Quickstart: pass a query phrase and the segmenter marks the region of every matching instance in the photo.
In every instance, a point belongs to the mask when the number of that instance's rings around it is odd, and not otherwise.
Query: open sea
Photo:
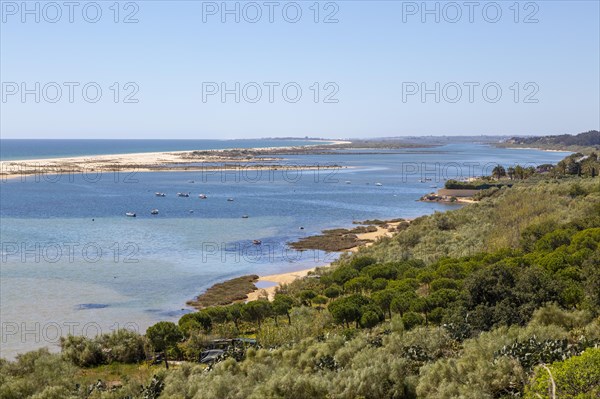
[[[240,148],[253,148],[280,147],[319,144],[327,143],[327,141],[295,140],[270,140],[250,139],[228,140],[196,140],[188,139],[172,140],[150,139],[146,140],[132,139],[90,139],[86,140],[68,139],[57,140],[47,139],[0,139],[0,161],[32,159],[40,159],[83,156],[137,153],[196,150],[206,150]]]
[[[0,274],[1,357],[12,358],[18,353],[44,346],[58,351],[58,336],[70,333],[92,335],[125,327],[141,331],[160,320],[176,320],[189,309],[185,303],[214,283],[245,274],[273,274],[328,264],[339,255],[316,251],[294,252],[286,244],[304,236],[316,234],[325,228],[351,227],[353,220],[410,218],[459,207],[454,205],[418,202],[420,196],[444,186],[444,179],[489,174],[494,165],[556,163],[570,153],[506,149],[474,144],[453,144],[440,147],[396,150],[338,151],[333,155],[303,155],[286,157],[282,163],[321,166],[336,165],[340,168],[297,171],[253,171],[246,169],[205,172],[162,172],[126,174],[41,176],[0,181],[0,231],[1,235]],[[55,143],[40,147],[21,142],[5,146],[7,141],[2,140],[2,159],[45,158],[63,156],[241,147],[240,141],[118,140],[120,147],[106,144],[73,143],[59,150]],[[246,147],[264,147],[307,144],[302,142],[243,140]],[[190,192],[190,197],[177,197],[178,192]],[[137,218],[126,217],[125,212],[136,212]],[[262,246],[253,245],[252,240],[262,240]],[[159,215],[150,215],[151,209],[159,209]],[[165,197],[156,197],[154,192],[165,192]]]

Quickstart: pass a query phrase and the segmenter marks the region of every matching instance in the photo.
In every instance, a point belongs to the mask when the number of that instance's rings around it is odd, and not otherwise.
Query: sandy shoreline
[[[192,151],[175,151],[86,156],[40,159],[0,161],[0,178],[4,180],[33,175],[53,175],[86,173],[93,174],[104,172],[142,172],[211,171],[240,168],[246,170],[279,169],[301,169],[332,168],[327,166],[295,165],[270,164],[264,165],[249,165],[250,163],[263,162],[269,163],[277,161],[281,158],[271,156],[279,151],[294,150],[304,150],[317,146],[328,146],[349,143],[342,141],[328,141],[328,143],[302,146],[230,149],[220,150],[199,150],[199,155]],[[236,152],[252,151],[260,154],[248,156],[231,156]],[[220,167],[190,164],[206,164],[209,163],[223,163]]]
[[[311,272],[315,271],[318,268],[316,267],[312,268],[284,273],[264,276],[259,277],[258,282],[276,283],[275,285],[265,288],[259,288],[248,294],[248,297],[246,301],[253,301],[263,297],[272,300],[276,292],[277,288],[285,284],[289,284],[298,279],[306,277]],[[360,240],[370,240],[372,241],[361,246],[370,246],[378,239],[384,237],[390,237],[394,234],[387,229],[391,227],[396,228],[401,222],[393,222],[388,224],[388,227],[377,226],[377,231],[359,234],[356,234]],[[357,252],[360,246],[356,246],[345,252]],[[322,268],[331,266],[331,264],[317,267]]]

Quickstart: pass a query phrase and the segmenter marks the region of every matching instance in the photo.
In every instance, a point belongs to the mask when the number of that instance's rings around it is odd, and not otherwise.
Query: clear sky
[[[333,1],[257,2],[148,1],[116,2],[28,2],[25,11],[22,2],[2,1],[0,59],[2,90],[0,125],[2,138],[248,138],[272,136],[315,136],[338,138],[410,135],[539,134],[575,133],[600,128],[600,1],[472,2]]]

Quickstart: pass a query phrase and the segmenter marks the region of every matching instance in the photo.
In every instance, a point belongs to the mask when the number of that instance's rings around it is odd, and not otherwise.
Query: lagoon
[[[244,170],[180,172],[141,172],[124,179],[109,174],[93,180],[80,175],[36,179],[32,176],[0,182],[0,231],[2,238],[0,273],[0,297],[2,332],[2,357],[12,358],[19,353],[45,345],[57,350],[58,335],[69,333],[93,335],[123,327],[141,330],[160,320],[175,320],[190,309],[184,303],[216,282],[245,274],[265,275],[304,269],[327,264],[338,256],[317,251],[296,252],[289,249],[287,243],[328,228],[350,227],[354,220],[408,218],[453,209],[459,206],[416,201],[424,194],[443,186],[444,179],[489,173],[494,164],[506,165],[556,163],[569,153],[504,149],[472,144],[453,144],[439,147],[386,150],[341,150],[332,155],[287,155],[283,163],[307,165],[341,165],[340,169],[262,172]],[[191,192],[190,198],[177,197],[176,192]],[[125,218],[125,212],[136,212],[137,218]],[[167,197],[155,197],[154,192],[165,192]],[[262,241],[262,246],[251,245],[256,238]],[[149,214],[154,207],[160,211],[158,215]],[[206,194],[206,200],[197,198],[200,193]],[[423,176],[432,180],[421,184]]]

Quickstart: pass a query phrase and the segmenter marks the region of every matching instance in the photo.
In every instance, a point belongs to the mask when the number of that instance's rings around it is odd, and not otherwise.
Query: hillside
[[[519,182],[462,209],[418,218],[398,232],[305,278],[280,289],[272,303],[261,299],[245,304],[212,307],[183,316],[178,324],[162,322],[150,328],[145,336],[122,331],[92,339],[72,337],[62,340],[62,355],[41,351],[28,353],[14,362],[0,361],[0,397],[5,398],[107,398],[355,398],[548,398],[549,377],[544,365],[552,372],[559,398],[595,398],[600,394],[600,289],[600,178],[572,177]],[[157,353],[179,362],[167,370],[141,360]],[[117,380],[120,387],[75,388],[75,384],[89,384],[90,377]],[[231,342],[210,361],[198,363],[207,356],[206,350],[224,342]],[[238,341],[214,340],[241,337]]]
[[[574,135],[565,134],[553,136],[531,137],[513,137],[501,144],[508,147],[530,147],[551,150],[561,150],[588,153],[595,150],[600,150],[600,132],[594,130]]]

